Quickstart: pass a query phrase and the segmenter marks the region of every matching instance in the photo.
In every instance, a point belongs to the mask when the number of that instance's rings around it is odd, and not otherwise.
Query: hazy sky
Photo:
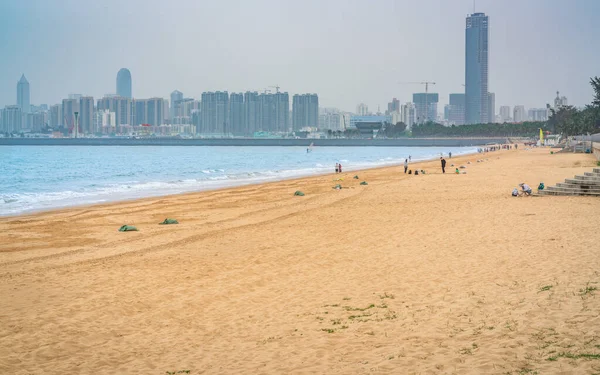
[[[399,85],[400,81],[434,81],[438,84],[431,91],[440,93],[440,113],[451,92],[463,92],[464,70],[465,16],[473,11],[473,0],[304,0],[300,1],[282,0],[178,0],[0,0],[0,106],[16,103],[16,83],[23,72],[31,84],[31,104],[55,104],[72,92],[96,97],[115,92],[116,72],[123,66],[131,70],[133,83],[133,97],[166,97],[177,88],[187,97],[199,98],[203,91],[224,90],[231,92],[263,89],[277,84],[290,93],[318,92],[321,105],[353,111],[358,103],[365,102],[372,111],[380,104],[382,111],[393,96],[402,102],[411,101],[413,92],[423,91],[421,85]],[[541,107],[552,101],[557,90],[569,98],[569,104],[582,105],[591,102],[590,76],[600,75],[600,0],[476,0],[476,10],[490,16],[490,91],[496,92],[496,106],[522,104],[528,107]]]

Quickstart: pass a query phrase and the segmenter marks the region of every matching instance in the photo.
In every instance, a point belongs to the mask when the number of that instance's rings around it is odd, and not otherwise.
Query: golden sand
[[[78,208],[0,219],[0,374],[160,374],[189,370],[189,374],[360,374],[365,373],[418,374],[587,374],[600,372],[600,288],[600,209],[598,197],[510,197],[510,191],[523,181],[535,188],[541,180],[548,186],[594,167],[593,156],[577,154],[550,154],[548,149],[497,152],[447,160],[449,164],[467,164],[467,175],[441,174],[438,161],[420,165],[427,175],[405,176],[399,167],[343,173],[342,190],[332,190],[337,174],[238,188]],[[123,233],[116,231],[123,224],[136,225],[141,231]],[[180,225],[156,225],[168,216],[180,220]],[[292,196],[297,189],[307,193],[304,197]]]

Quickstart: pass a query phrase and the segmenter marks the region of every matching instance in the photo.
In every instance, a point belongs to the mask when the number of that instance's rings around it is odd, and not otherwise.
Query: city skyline
[[[77,92],[87,96],[101,97],[114,91],[114,72],[125,66],[133,72],[135,98],[167,97],[176,87],[190,97],[199,98],[204,91],[224,91],[235,92],[258,91],[278,83],[287,92],[318,92],[321,105],[351,111],[362,102],[373,108],[386,103],[393,97],[407,103],[416,90],[396,84],[403,80],[435,80],[438,84],[435,89],[440,95],[440,107],[447,103],[448,94],[460,92],[464,78],[464,18],[473,11],[472,1],[443,2],[431,0],[423,2],[381,0],[377,7],[365,2],[344,3],[333,1],[319,9],[317,2],[306,2],[303,6],[266,1],[236,4],[233,11],[221,20],[224,29],[245,30],[236,40],[231,32],[217,33],[209,31],[216,21],[212,20],[227,4],[184,2],[176,10],[185,18],[169,17],[175,10],[162,3],[131,1],[123,4],[111,1],[78,9],[77,13],[59,11],[74,2],[67,0],[49,4],[35,0],[25,5],[16,2],[4,2],[0,7],[1,34],[7,36],[7,58],[0,62],[0,107],[14,104],[14,79],[24,73],[34,85],[31,92],[31,103],[58,103],[70,93]],[[557,1],[499,2],[479,0],[475,9],[493,17],[495,23],[490,28],[490,89],[496,93],[496,106],[522,104],[528,107],[540,107],[553,99],[552,93],[559,90],[570,98],[571,105],[585,105],[591,93],[587,81],[594,75],[598,52],[579,46],[592,45],[599,32],[592,15],[600,6],[594,1],[580,0],[563,9]],[[97,37],[107,38],[100,32],[81,48],[91,53],[77,53],[76,60],[53,48],[51,43],[67,37],[71,28],[78,30],[72,43],[78,46],[79,36],[114,23],[108,32],[119,36],[103,55],[92,53]],[[185,48],[188,36],[208,32],[212,39],[198,54]],[[247,43],[278,28],[283,30],[272,45]],[[150,17],[144,23],[122,18],[137,13]],[[423,24],[427,26],[418,38],[404,38]],[[575,22],[579,27],[575,30],[555,26]],[[397,16],[406,12],[414,15],[399,23]],[[390,46],[389,39],[400,40],[400,47]],[[185,22],[186,17],[200,17],[199,22]],[[160,46],[162,59],[153,51],[155,46]],[[124,7],[122,12],[114,11],[118,3]],[[181,58],[183,50],[191,55]],[[520,12],[512,11],[518,3]],[[431,8],[436,12],[422,12]]]

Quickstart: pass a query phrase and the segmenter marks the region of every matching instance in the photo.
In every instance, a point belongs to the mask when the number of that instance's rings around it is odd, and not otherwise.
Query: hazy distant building
[[[75,112],[79,112],[79,99],[62,99],[62,117],[64,126],[69,129],[73,129],[75,125]]]
[[[79,106],[80,111],[79,118],[79,129],[81,134],[89,134],[94,133],[93,123],[94,105],[94,98],[89,96],[87,97],[83,97],[80,99]]]
[[[244,121],[245,132],[249,135],[253,134],[259,130],[259,125],[260,121],[259,114],[259,94],[256,92],[249,92],[244,93]]]
[[[330,130],[334,131],[343,130],[343,118],[338,109],[319,108],[319,124],[318,126],[319,130]]]
[[[306,127],[311,127],[318,128],[318,111],[319,107],[317,94],[305,94],[301,95],[295,94],[293,98],[292,116],[293,120],[293,130],[298,131]]]
[[[115,113],[108,110],[102,110],[95,112],[94,116],[93,127],[93,133],[102,133],[107,134],[116,133],[116,117]]]
[[[275,132],[287,132],[290,130],[289,121],[289,94],[286,92],[278,92],[274,94],[263,93],[258,96],[259,105],[258,126],[259,126],[258,131]]]
[[[448,115],[446,119],[450,125],[465,125],[465,94],[461,93],[450,93],[449,96],[449,104],[447,107],[448,111]]]
[[[488,108],[489,104],[488,97],[488,54],[489,46],[488,17],[483,13],[474,13],[466,18],[465,71],[465,124],[487,123],[490,119]]]
[[[229,116],[231,133],[235,135],[240,136],[247,135],[247,131],[245,127],[244,118],[244,94],[240,93],[231,93],[229,100]]]
[[[132,99],[132,80],[130,71],[125,68],[121,68],[118,72],[116,80],[116,91],[117,95],[126,98]]]
[[[170,119],[172,119],[179,115],[179,104],[182,99],[183,101],[183,93],[177,90],[174,90],[170,95],[170,106],[171,104],[170,112]]]
[[[84,95],[80,94],[69,94],[68,97],[68,99],[80,100],[80,98]],[[115,95],[114,95],[112,96],[117,96]]]
[[[97,110],[108,110],[115,113],[116,117],[116,126],[129,125],[133,124],[134,120],[132,113],[132,99],[124,97],[116,96],[106,96],[97,100]]]
[[[358,104],[356,110],[356,115],[359,116],[365,116],[369,114],[368,106],[366,104],[362,103]]]
[[[547,121],[549,116],[548,115],[549,110],[546,108],[534,108],[528,110],[528,120],[531,121]]]
[[[496,122],[495,109],[495,93],[488,93],[488,123],[494,123]]]
[[[49,117],[48,121],[49,127],[55,129],[59,127],[63,124],[62,115],[62,108],[60,104],[58,104],[50,107],[49,112]]]
[[[30,104],[30,88],[29,83],[23,74],[17,84],[17,105],[20,109],[22,114],[29,113],[31,105]]]
[[[511,122],[512,117],[511,116],[511,111],[510,106],[501,106],[499,111],[500,119],[500,120],[502,123]]]
[[[401,106],[401,121],[406,124],[408,129],[412,128],[412,127],[416,122],[416,108],[414,104],[409,102],[410,103],[406,103]]]
[[[23,119],[23,115],[21,109],[18,105],[12,105],[10,106],[6,106],[2,112],[2,127],[0,130],[4,133],[13,133],[20,132],[22,128]]]
[[[223,92],[218,91],[216,92],[203,92],[201,98],[201,134],[217,134],[230,133],[229,124],[229,95],[227,91]]]
[[[423,123],[437,120],[437,114],[439,97],[438,93],[413,93],[413,102],[415,106],[416,110],[416,123]]]
[[[393,98],[391,102],[389,103],[387,108],[386,115],[390,115],[392,113],[400,113],[401,109],[400,106],[400,102],[398,99],[394,98]]]
[[[23,114],[25,121],[26,125],[23,126],[24,129],[27,129],[32,132],[40,132],[47,122],[47,117],[48,113],[45,111],[38,111],[33,113]]]
[[[513,114],[513,122],[518,123],[519,123],[523,122],[527,120],[526,116],[525,107],[522,105],[518,105],[514,107]]]
[[[563,106],[567,106],[568,105],[568,101],[566,97],[564,96],[560,97],[559,95],[559,91],[556,92],[557,95],[554,101],[554,107],[556,110]]]

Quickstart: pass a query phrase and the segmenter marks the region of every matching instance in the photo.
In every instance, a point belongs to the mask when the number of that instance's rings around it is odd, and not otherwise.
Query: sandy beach
[[[445,176],[436,161],[419,164],[425,175],[404,175],[401,166],[320,176],[238,188],[68,209],[0,219],[0,374],[504,374],[600,374],[600,199],[593,197],[511,197],[509,192],[521,182],[551,185],[590,170],[597,164],[593,156],[581,154],[551,154],[549,149],[517,150],[449,159]],[[136,225],[140,232],[117,232],[122,224]],[[466,165],[467,174],[455,175],[451,164]],[[179,219],[180,225],[156,225],[167,217]],[[305,196],[293,196],[296,190],[304,191]],[[331,189],[340,183],[344,190]]]

